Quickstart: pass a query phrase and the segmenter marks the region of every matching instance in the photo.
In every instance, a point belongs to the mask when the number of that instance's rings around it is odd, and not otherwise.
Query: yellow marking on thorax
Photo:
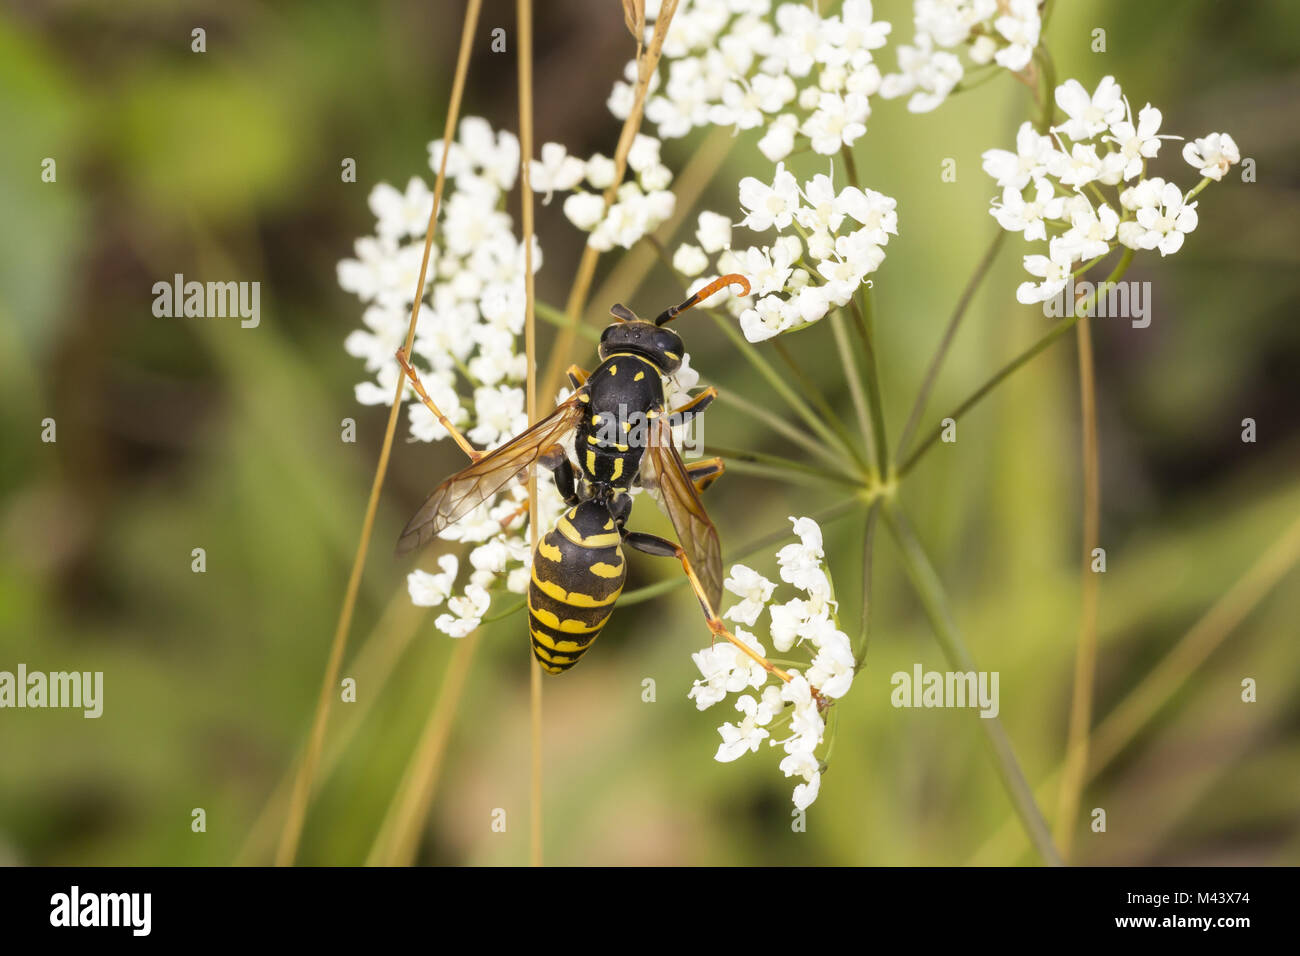
[[[634,378],[634,381],[638,381],[642,380],[645,376],[644,370],[640,372],[638,372]]]
[[[611,480],[616,480],[621,477],[623,469],[623,458],[615,458],[611,475]],[[627,446],[615,446],[621,451],[628,451]]]
[[[616,375],[617,371],[617,364],[610,364],[608,371],[610,376],[612,377]]]

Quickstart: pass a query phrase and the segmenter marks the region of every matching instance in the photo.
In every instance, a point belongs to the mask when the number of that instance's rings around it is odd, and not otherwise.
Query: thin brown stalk
[[[1300,560],[1300,519],[1296,520],[1250,567],[1098,725],[1091,738],[1091,757],[1085,768],[1085,784],[1096,778],[1124,749],[1277,584]],[[970,863],[989,866],[1012,857],[1018,834],[1015,820],[1011,818],[984,844]],[[1037,791],[1041,798],[1064,771],[1064,763],[1043,780]]]
[[[1084,503],[1082,555],[1082,588],[1079,642],[1077,647],[1066,760],[1061,780],[1054,837],[1064,860],[1069,860],[1080,798],[1087,766],[1097,652],[1097,625],[1100,576],[1091,568],[1094,550],[1099,545],[1100,495],[1098,432],[1094,365],[1089,321],[1085,318],[1076,326],[1080,388],[1083,487]]]
[[[698,148],[694,150],[682,171],[674,180],[676,199],[673,215],[655,231],[654,236],[662,246],[667,246],[725,161],[736,138],[726,129],[713,127]],[[591,296],[591,302],[611,304],[619,300],[629,304],[657,261],[657,252],[648,242],[638,243],[619,259]]]
[[[344,713],[338,729],[323,752],[318,772],[321,780],[329,777],[375,702],[381,699],[381,692],[428,612],[411,604],[404,584],[395,590],[383,613],[348,665],[346,673],[356,678],[357,686],[367,688]],[[235,866],[255,865],[263,860],[263,854],[273,850],[276,834],[275,825],[283,813],[292,791],[298,760],[287,769],[260,812],[234,861]]]
[[[276,866],[292,865],[296,857],[317,764],[323,744],[326,728],[372,534],[380,495],[385,478],[403,395],[407,386],[405,378],[399,377],[386,426],[385,434],[363,521],[361,533],[332,644],[306,748],[296,776],[286,821],[276,853]],[[462,100],[473,38],[481,7],[481,0],[469,0],[444,130],[444,143],[452,143]],[[448,149],[444,149],[435,184],[432,206],[405,345],[408,355],[413,345],[442,194],[445,184]]]
[[[678,0],[663,0],[650,43],[638,58],[638,77],[634,92],[633,106],[623,125],[615,152],[615,178],[604,194],[604,209],[609,210],[625,173],[628,153],[640,128],[649,84],[658,66],[667,31],[678,5]],[[541,379],[543,392],[551,396],[559,387],[562,373],[572,349],[600,254],[598,250],[589,245],[585,248],[565,306],[570,325],[561,329],[556,338],[545,373]]]
[[[420,843],[420,836],[431,807],[453,721],[478,641],[478,635],[474,634],[457,642],[421,737],[366,860],[366,865],[409,866],[414,862]]]
[[[526,409],[530,424],[537,421],[537,388],[535,322],[535,284],[533,270],[534,203],[530,165],[533,154],[533,26],[531,0],[517,0],[519,62],[518,66],[520,142],[521,146],[521,218],[525,251],[525,281],[526,303],[525,340],[527,366]],[[531,769],[530,778],[530,862],[532,866],[542,866],[542,767],[541,744],[542,698],[541,669],[529,648],[530,678]],[[535,553],[538,541],[538,505],[536,472],[530,470],[528,481],[529,527],[530,546]]]

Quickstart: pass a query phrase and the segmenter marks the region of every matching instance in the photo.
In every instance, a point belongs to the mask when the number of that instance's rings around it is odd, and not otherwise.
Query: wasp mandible
[[[740,274],[725,274],[679,304],[662,312],[653,322],[642,320],[620,303],[610,308],[615,321],[604,329],[599,344],[600,365],[589,374],[574,365],[567,371],[574,392],[546,417],[486,456],[474,449],[432,402],[402,350],[397,357],[419,396],[473,461],[439,485],[408,523],[397,542],[398,555],[415,551],[516,479],[525,479],[537,464],[550,470],[568,509],[539,540],[533,557],[528,599],[530,637],[534,656],[547,673],[560,674],[577,663],[607,622],[626,579],[624,548],[679,559],[704,611],[711,632],[734,642],[716,613],[722,594],[722,562],[718,534],[700,502],[699,493],[724,472],[718,457],[684,464],[673,442],[671,427],[700,415],[718,395],[711,386],[677,409],[665,409],[663,380],[679,368],[685,351],[681,336],[665,326],[678,315],[733,283],[748,295],[750,283]],[[628,491],[638,485],[650,491],[670,520],[681,544],[624,527],[633,503]],[[576,467],[562,444],[571,432],[574,437]]]

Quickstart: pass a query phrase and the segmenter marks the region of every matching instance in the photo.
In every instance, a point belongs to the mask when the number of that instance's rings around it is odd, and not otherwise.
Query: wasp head
[[[679,369],[685,349],[681,337],[674,331],[634,317],[609,325],[602,334],[599,346],[599,355],[602,360],[617,352],[632,352],[642,356],[655,363],[666,376]]]

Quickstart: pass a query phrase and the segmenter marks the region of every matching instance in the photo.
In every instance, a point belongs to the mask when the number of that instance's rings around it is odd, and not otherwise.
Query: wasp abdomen
[[[572,667],[592,644],[607,621],[622,590],[626,574],[620,535],[607,507],[589,500],[563,514],[554,528],[540,539],[533,558],[528,600],[531,642],[534,655],[547,673],[558,674]]]

